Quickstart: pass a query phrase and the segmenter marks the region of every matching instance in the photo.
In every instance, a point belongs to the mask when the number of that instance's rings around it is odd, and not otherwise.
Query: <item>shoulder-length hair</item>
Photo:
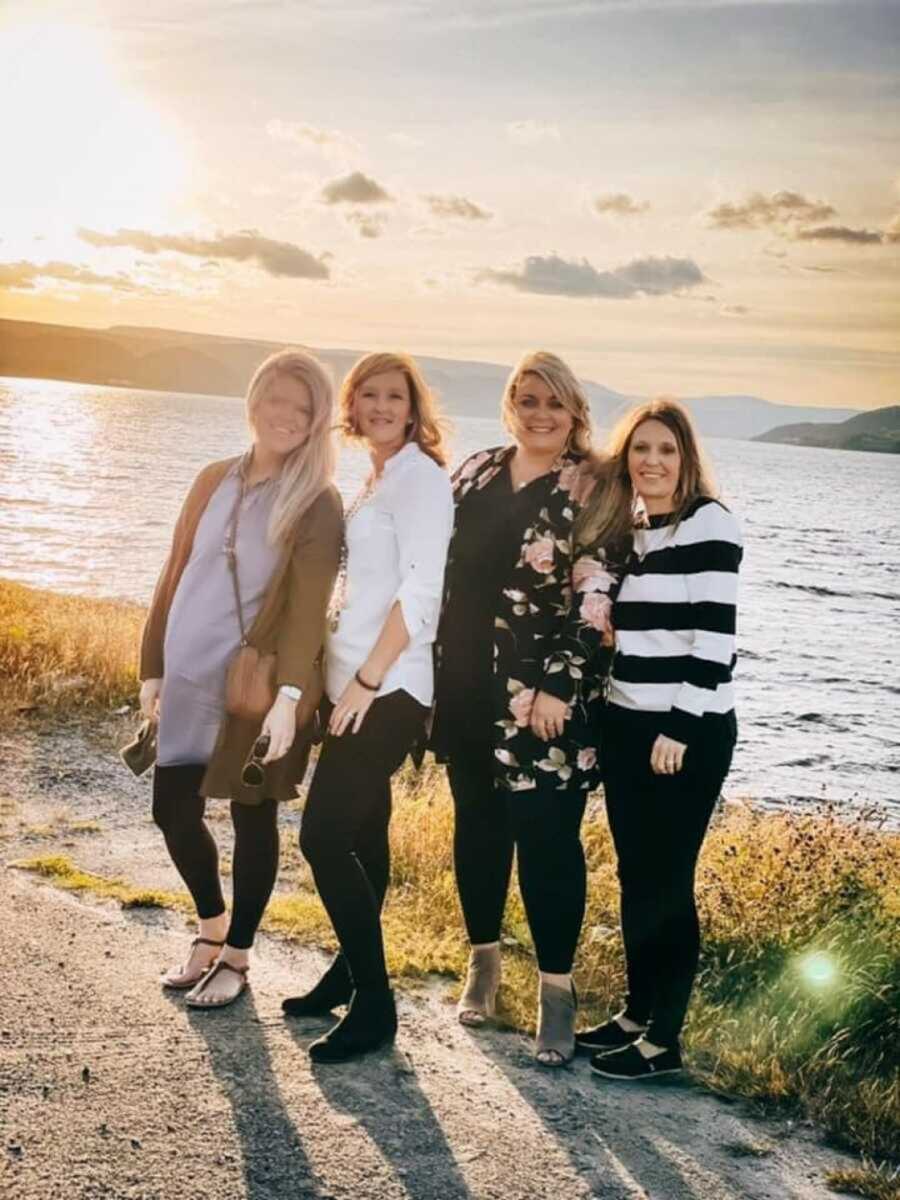
[[[643,422],[652,419],[661,422],[674,436],[681,458],[680,472],[674,495],[674,525],[678,524],[689,507],[699,496],[716,496],[715,483],[688,411],[673,398],[663,396],[644,403],[626,412],[614,427],[594,468],[597,484],[576,521],[576,539],[582,545],[609,544],[629,535],[633,526],[635,497],[628,468],[628,455],[636,431]]]
[[[551,352],[540,350],[526,353],[513,369],[506,383],[501,404],[501,416],[504,425],[513,437],[517,436],[518,416],[515,404],[518,389],[524,377],[529,374],[538,376],[573,417],[573,426],[569,440],[569,448],[583,455],[590,454],[593,428],[588,397],[582,385],[569,366],[559,357]]]
[[[333,481],[336,457],[333,436],[334,389],[332,379],[327,367],[308,351],[297,349],[285,349],[270,356],[256,370],[249,385],[246,403],[248,421],[253,429],[259,404],[279,376],[292,378],[306,387],[310,395],[312,410],[308,437],[305,442],[288,456],[283,465],[268,527],[268,540],[274,546],[288,545],[300,519],[323,490]]]
[[[357,389],[372,376],[391,371],[401,371],[407,382],[411,404],[411,424],[407,431],[406,443],[413,442],[440,466],[445,467],[449,458],[445,443],[447,423],[440,411],[437,401],[415,360],[409,354],[398,352],[375,352],[365,355],[356,362],[343,380],[338,397],[339,427],[344,438],[350,441],[361,440],[361,434],[355,413],[354,402]]]

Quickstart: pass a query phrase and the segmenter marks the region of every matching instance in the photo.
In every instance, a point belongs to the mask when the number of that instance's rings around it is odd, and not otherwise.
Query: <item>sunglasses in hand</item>
[[[264,765],[262,761],[269,750],[270,738],[268,734],[262,734],[255,741],[242,770],[241,777],[242,783],[250,787],[258,787],[263,784],[265,777]]]

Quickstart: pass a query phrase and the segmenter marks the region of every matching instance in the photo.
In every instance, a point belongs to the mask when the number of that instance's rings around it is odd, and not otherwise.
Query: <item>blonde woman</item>
[[[327,730],[304,811],[300,842],[342,950],[312,992],[283,1001],[289,1016],[324,1014],[339,1005],[349,1005],[343,1018],[309,1049],[317,1063],[350,1059],[394,1039],[398,1023],[386,969],[380,915],[389,876],[388,830],[391,808],[390,778],[414,746],[422,743],[433,694],[432,650],[438,619],[453,506],[444,448],[434,400],[414,360],[403,354],[381,353],[364,356],[352,369],[340,389],[339,410],[344,435],[367,445],[372,473],[347,515],[345,559],[326,645],[326,695],[321,716]]]
[[[287,350],[271,356],[257,370],[248,388],[247,413],[252,439],[246,454],[204,467],[191,487],[176,524],[171,551],[156,587],[141,640],[141,710],[158,721],[158,754],[153,783],[153,816],[194,902],[200,928],[185,962],[162,975],[163,987],[188,991],[187,1002],[197,1008],[219,1008],[232,1002],[246,987],[250,946],[275,882],[278,860],[277,802],[294,797],[308,760],[309,728],[298,729],[298,714],[313,701],[325,625],[325,610],[338,565],[341,534],[341,502],[333,483],[333,390],[323,364],[304,351]],[[277,696],[261,724],[225,714],[225,674],[244,637],[261,654],[274,654]],[[205,797],[230,798],[234,826],[233,907],[229,917],[222,891],[216,844],[204,819]],[[243,767],[261,733],[269,740],[247,784]]]
[[[587,559],[636,518],[633,551],[613,611],[617,647],[611,673],[603,777],[608,817],[617,855],[628,991],[624,1008],[608,1022],[578,1035],[578,1045],[593,1053],[591,1068],[604,1078],[641,1081],[681,1070],[680,1037],[698,960],[700,943],[693,874],[709,821],[730,766],[736,735],[732,673],[735,655],[736,597],[743,542],[737,520],[717,499],[690,417],[677,402],[663,398],[640,406],[622,419],[609,444],[608,485],[584,508],[579,531]]]
[[[500,932],[515,851],[520,885],[540,971],[536,1057],[541,1066],[560,1067],[573,1058],[576,1002],[571,973],[585,906],[585,862],[579,833],[587,796],[598,781],[601,680],[611,653],[603,645],[616,569],[599,554],[592,568],[573,581],[573,530],[582,471],[591,446],[591,417],[585,392],[570,368],[557,356],[543,351],[526,355],[511,374],[503,396],[502,417],[515,443],[472,455],[454,474],[456,517],[448,564],[446,595],[440,630],[437,698],[432,746],[446,763],[455,805],[454,859],[460,899],[471,948],[467,979],[457,1010],[461,1023],[476,1026],[493,1016],[500,979]]]

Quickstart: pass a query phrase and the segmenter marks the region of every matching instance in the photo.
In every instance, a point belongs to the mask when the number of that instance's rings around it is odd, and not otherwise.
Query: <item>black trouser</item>
[[[300,826],[300,848],[311,867],[319,894],[331,920],[356,988],[382,988],[388,986],[380,914],[389,876],[388,828],[391,812],[390,778],[423,732],[427,709],[404,691],[396,691],[374,700],[358,733],[346,732],[339,737],[325,735]],[[324,726],[331,713],[331,705],[325,702],[321,715]]]
[[[703,839],[731,761],[735,737],[734,718],[704,717],[685,754],[682,770],[674,775],[656,775],[650,768],[650,752],[659,730],[659,713],[636,713],[610,706],[604,740],[604,783],[609,822],[616,850],[621,891],[621,920],[628,978],[627,1017],[648,1027],[647,1040],[666,1047],[677,1046],[696,972],[700,947],[699,925],[694,896],[694,873]]]
[[[199,790],[206,768],[199,764],[193,765],[155,767],[153,782],[153,819],[163,832],[170,855],[191,894],[199,917],[205,919],[221,915],[226,909],[220,881],[217,846],[204,818],[206,802]],[[236,948],[250,948],[273,889],[278,870],[279,848],[276,801],[269,799],[255,806],[232,802],[230,807],[235,836],[232,868],[233,904],[227,943]]]
[[[475,945],[498,941],[507,896],[514,849],[516,853],[520,888],[540,970],[550,973],[567,973],[571,970],[585,910],[586,870],[580,831],[587,795],[579,791],[560,791],[548,785],[532,790],[512,792],[494,786],[492,747],[477,743],[451,754],[447,773],[455,805],[454,862],[461,905],[470,942]]]

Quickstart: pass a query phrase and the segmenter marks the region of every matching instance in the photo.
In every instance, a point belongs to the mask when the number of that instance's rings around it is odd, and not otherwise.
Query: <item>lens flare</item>
[[[839,972],[836,962],[827,952],[815,952],[805,956],[799,963],[800,972],[805,981],[812,986],[818,988],[828,987],[837,980]]]

